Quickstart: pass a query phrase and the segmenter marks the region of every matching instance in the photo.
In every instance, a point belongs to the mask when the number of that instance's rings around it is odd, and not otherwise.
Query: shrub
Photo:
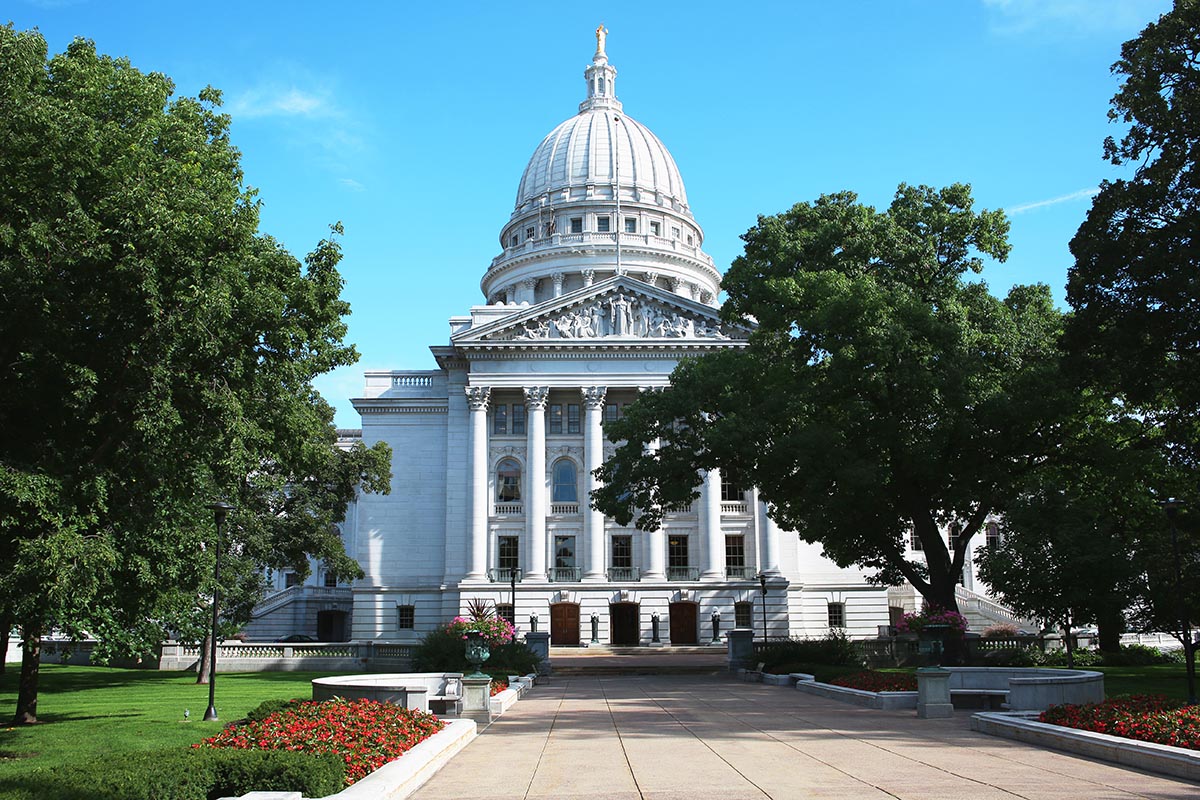
[[[1040,665],[1043,661],[1041,651],[1035,648],[1008,648],[1004,649],[983,652],[976,660],[984,666],[1009,667],[1030,667]]]
[[[1118,652],[1102,652],[1103,666],[1143,666],[1170,663],[1172,659],[1156,648],[1134,643],[1136,644],[1122,645]]]
[[[926,603],[919,613],[904,613],[895,627],[898,633],[918,633],[928,625],[943,625],[948,626],[950,634],[962,634],[969,628],[966,618],[960,613],[946,610],[938,606]]]
[[[124,755],[119,759],[100,758],[53,770],[38,770],[32,776],[38,787],[38,797],[48,800],[206,800],[210,797],[238,796],[255,790],[298,792],[305,796],[320,797],[335,793],[344,787],[344,769],[341,759],[331,754],[320,755],[283,751],[191,750],[172,749]]]
[[[426,634],[414,650],[412,660],[414,670],[420,672],[467,672],[468,666],[465,655],[465,643],[461,637],[443,628],[432,631]]]
[[[345,762],[345,782],[348,786],[386,763],[399,757],[413,746],[444,727],[444,723],[431,714],[390,704],[366,700],[333,700],[324,702],[306,702],[258,721],[229,728],[193,747],[228,748],[243,750],[282,750],[309,753],[333,753]]]
[[[303,699],[297,698],[295,699],[272,699],[264,701],[247,713],[244,721],[249,722],[259,721],[266,718],[275,713],[295,707],[301,703],[305,702]]]
[[[1200,750],[1200,706],[1181,706],[1180,702],[1157,696],[1134,695],[1109,699],[1099,704],[1053,706],[1039,716],[1039,721],[1047,723],[1184,748]]]
[[[522,675],[535,673],[540,662],[538,655],[524,643],[519,641],[514,641],[491,650],[491,656],[485,664],[487,671],[495,673]]]
[[[1019,635],[1017,626],[1009,623],[996,623],[985,628],[981,634],[983,638],[1015,638]]]
[[[838,676],[829,680],[829,684],[871,692],[912,691],[918,691],[916,675],[909,673],[891,673],[869,670]]]
[[[828,665],[844,665],[863,666],[863,657],[845,632],[832,630],[825,637],[818,639],[788,639],[769,642],[759,652],[757,657],[763,662],[765,671],[774,672],[778,666],[790,663],[802,663]]]

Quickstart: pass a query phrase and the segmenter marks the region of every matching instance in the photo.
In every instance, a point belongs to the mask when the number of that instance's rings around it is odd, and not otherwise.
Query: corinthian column
[[[531,387],[524,390],[527,412],[527,476],[528,496],[525,506],[527,529],[526,579],[532,581],[545,581],[547,549],[546,532],[546,516],[545,411],[548,394],[548,387]]]
[[[759,522],[759,528],[762,537],[761,546],[761,557],[760,572],[770,575],[780,575],[779,558],[779,548],[780,532],[778,524],[769,516],[767,504],[761,500],[758,504],[760,517]],[[756,490],[754,499],[758,500],[758,495]]]
[[[470,465],[470,505],[469,556],[465,581],[481,581],[485,579],[487,552],[487,530],[489,506],[487,471],[488,440],[487,435],[487,411],[491,388],[484,386],[467,386],[465,389],[470,411],[469,439]]]
[[[591,386],[581,390],[585,413],[584,459],[584,522],[585,558],[583,581],[600,581],[605,579],[605,540],[604,517],[602,513],[591,508],[591,493],[600,486],[593,473],[602,463],[603,451],[602,419],[606,393],[606,387]]]
[[[698,519],[700,530],[702,550],[702,580],[723,580],[725,576],[725,555],[724,538],[721,526],[721,480],[719,470],[713,469],[704,473],[700,494],[700,505]]]
[[[666,580],[666,549],[664,532],[661,527],[643,533],[645,544],[645,571],[642,577],[651,580]],[[661,440],[655,439],[646,446],[646,453],[652,453],[658,450],[661,444]]]

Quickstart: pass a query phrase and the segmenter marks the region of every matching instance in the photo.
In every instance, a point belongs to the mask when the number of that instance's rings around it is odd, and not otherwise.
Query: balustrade
[[[633,582],[640,581],[641,569],[634,567],[610,567],[607,571],[608,578],[610,582]]]

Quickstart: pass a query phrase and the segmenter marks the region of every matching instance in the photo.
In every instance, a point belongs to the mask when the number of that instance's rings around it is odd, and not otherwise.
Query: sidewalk
[[[485,731],[412,798],[419,800],[603,799],[674,800],[790,800],[797,798],[934,800],[943,798],[1048,800],[1054,799],[1200,798],[1200,786],[975,733],[968,728],[969,711],[946,720],[919,720],[913,712],[881,712],[849,706],[782,688],[738,681],[725,676],[578,677],[550,678]]]

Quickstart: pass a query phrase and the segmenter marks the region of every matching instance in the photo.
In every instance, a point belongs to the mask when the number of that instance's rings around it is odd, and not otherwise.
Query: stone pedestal
[[[726,635],[727,639],[728,667],[731,672],[735,672],[740,668],[755,668],[753,646],[754,632],[750,629],[734,629],[729,631]]]
[[[463,711],[465,715],[480,714],[486,714],[490,712],[490,688],[491,678],[487,676],[476,678],[464,676],[462,680],[464,700]]]
[[[937,667],[924,667],[917,670],[918,690],[918,702],[917,709],[918,717],[926,719],[951,717],[954,711],[950,695],[949,679],[951,671]]]
[[[552,673],[552,668],[549,657],[549,644],[550,636],[549,632],[532,631],[525,634],[526,645],[539,657],[538,674],[543,675],[548,675]]]

